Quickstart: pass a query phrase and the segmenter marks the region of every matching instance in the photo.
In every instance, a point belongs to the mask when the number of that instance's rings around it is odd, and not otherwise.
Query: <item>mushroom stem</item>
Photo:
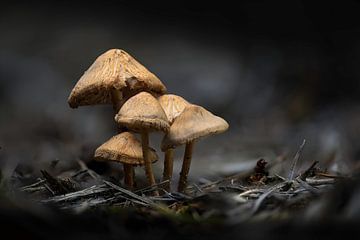
[[[123,164],[124,174],[125,175],[124,178],[125,185],[126,185],[130,188],[128,189],[133,189],[134,183],[134,169],[132,165],[130,164]]]
[[[143,157],[145,164],[145,172],[150,185],[151,186],[155,185],[156,184],[154,176],[152,169],[152,164],[151,160],[149,156],[149,135],[148,131],[145,130],[141,132],[142,145]],[[155,190],[154,193],[155,196],[159,196],[159,194],[157,190]]]
[[[167,191],[170,191],[170,181],[172,177],[173,171],[173,149],[169,148],[171,149],[169,149],[165,151],[164,168],[163,177],[163,181],[169,180],[169,183],[168,183],[164,186]]]
[[[113,105],[113,109],[115,113],[115,115],[117,114],[123,104],[123,95],[121,91],[114,89],[112,89],[111,92],[111,100]],[[126,128],[122,126],[117,125],[117,129],[118,133],[122,133],[122,132],[126,131]]]
[[[190,168],[192,156],[194,141],[190,141],[192,142],[187,143],[185,149],[182,168],[181,170],[180,177],[178,185],[178,192],[184,192],[185,189],[187,185],[187,179]]]
[[[122,102],[123,97],[121,92],[115,89],[112,89],[111,92],[111,99],[113,106],[114,112],[117,113],[118,113],[119,109],[121,108]]]

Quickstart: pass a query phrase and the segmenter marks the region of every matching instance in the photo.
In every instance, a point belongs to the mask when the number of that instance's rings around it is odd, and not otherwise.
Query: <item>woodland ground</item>
[[[36,178],[30,174],[25,174],[25,169],[17,167],[10,181],[2,181],[0,212],[2,221],[1,228],[3,234],[10,234],[16,238],[39,239],[80,239],[130,239],[135,237],[142,239],[170,239],[199,238],[216,239],[226,237],[233,237],[255,239],[305,239],[331,238],[338,235],[359,234],[358,222],[359,212],[358,202],[360,186],[356,172],[344,175],[327,171],[327,166],[316,161],[309,164],[305,170],[299,171],[297,166],[301,158],[304,142],[293,158],[286,160],[291,162],[287,174],[283,176],[275,172],[278,164],[284,164],[285,159],[279,158],[271,162],[261,159],[254,163],[253,167],[229,176],[222,176],[216,181],[211,181],[201,178],[196,182],[190,182],[185,193],[166,192],[163,187],[167,182],[159,183],[156,187],[161,193],[161,197],[154,197],[151,193],[154,188],[142,187],[132,192],[127,190],[118,179],[97,173],[98,165],[89,164],[91,169],[83,161],[78,161],[78,167],[54,176],[45,170],[41,170],[41,177]],[[141,178],[138,183],[141,186],[145,184]]]

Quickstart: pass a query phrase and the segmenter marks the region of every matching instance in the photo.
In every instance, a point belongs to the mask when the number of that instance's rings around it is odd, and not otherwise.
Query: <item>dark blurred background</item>
[[[333,170],[345,173],[360,159],[360,70],[360,3],[356,1],[323,2],[294,0],[290,1],[243,1],[235,3],[224,1],[209,2],[181,1],[115,1],[81,2],[65,1],[55,4],[47,2],[15,3],[0,3],[0,165],[4,175],[11,175],[19,163],[35,166],[34,174],[56,161],[66,169],[71,167],[71,162],[79,158],[88,161],[95,148],[115,133],[112,106],[93,106],[70,109],[66,101],[72,88],[84,72],[100,54],[111,48],[120,48],[127,51],[161,79],[171,93],[178,94],[224,118],[231,124],[227,133],[198,142],[191,175],[215,176],[220,173],[232,173],[243,167],[240,163],[265,157],[270,160],[283,155],[292,157],[301,141],[306,138],[307,142],[304,160],[331,161]],[[151,144],[157,149],[162,136],[156,133]],[[154,167],[161,171],[161,161]],[[179,161],[182,153],[180,148],[177,155]]]

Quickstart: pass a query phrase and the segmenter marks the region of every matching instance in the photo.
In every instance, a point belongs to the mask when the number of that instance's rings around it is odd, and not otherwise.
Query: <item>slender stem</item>
[[[118,90],[114,89],[112,89],[111,92],[111,100],[113,105],[113,109],[115,114],[116,115],[119,111],[124,102],[124,97],[122,92]],[[123,126],[117,125],[117,132],[119,133],[123,133],[121,132],[127,131],[127,128]]]
[[[162,181],[164,181],[169,180],[169,184],[168,182],[164,187],[167,191],[170,191],[171,180],[173,172],[173,149],[169,148],[171,149],[166,150],[165,154],[164,165],[163,177]]]
[[[119,91],[115,89],[111,90],[111,99],[113,106],[113,108],[116,115],[121,107],[123,96],[122,97],[122,92]]]
[[[145,164],[145,172],[150,185],[151,186],[156,184],[154,176],[152,169],[152,163],[149,154],[149,134],[145,129],[142,133],[141,131],[142,145],[143,157]],[[157,196],[159,195],[158,191],[154,191],[154,195]]]
[[[187,185],[187,179],[190,168],[192,156],[193,147],[194,145],[194,141],[193,141],[186,144],[185,151],[184,155],[182,168],[181,170],[180,177],[178,185],[178,192],[184,192],[185,189]]]
[[[128,189],[133,189],[134,185],[134,169],[132,165],[130,164],[123,164],[124,172],[124,176],[125,174],[124,179],[125,185],[126,185],[130,188]]]

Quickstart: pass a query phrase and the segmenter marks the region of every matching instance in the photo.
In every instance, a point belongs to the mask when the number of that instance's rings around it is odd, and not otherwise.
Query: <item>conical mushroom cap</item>
[[[205,136],[221,133],[227,130],[229,126],[227,122],[223,119],[219,117],[214,115],[203,107],[191,104],[191,105],[186,106],[182,113],[176,118],[170,128],[170,130],[164,138],[161,147],[162,151],[184,144]]]
[[[141,143],[137,140],[135,136],[129,132],[123,132],[111,138],[99,147],[96,149],[94,159],[102,161],[114,161],[123,163],[127,164],[138,165],[143,165],[144,163]],[[152,162],[156,162],[158,158],[156,151],[150,148],[150,158]]]
[[[86,72],[82,76],[73,89],[68,99],[69,105],[73,108],[84,105],[107,104],[111,104],[111,90],[122,90],[126,88],[135,92],[141,90],[162,94],[166,92],[166,88],[160,80],[153,74],[126,52],[124,50],[116,49],[112,49],[99,56]]]
[[[127,101],[124,104],[120,109],[118,113],[115,117],[115,121],[121,125],[125,126],[130,129],[140,132],[145,129],[149,131],[157,130],[167,132],[170,127],[168,120],[165,113],[157,99],[149,93],[145,92],[142,92],[132,97]]]
[[[183,98],[179,96],[172,94],[166,94],[159,97],[158,100],[164,111],[171,125],[172,122],[173,124],[174,119],[181,114],[185,107],[189,105],[190,103],[188,102]]]

